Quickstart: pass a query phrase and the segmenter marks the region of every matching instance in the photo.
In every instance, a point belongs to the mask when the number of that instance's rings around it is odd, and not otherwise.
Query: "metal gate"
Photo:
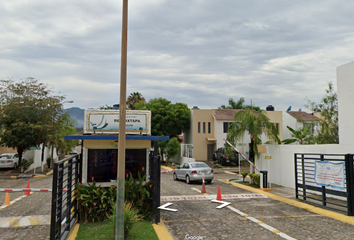
[[[295,163],[295,182],[296,198],[307,202],[337,211],[343,212],[350,216],[354,216],[354,189],[353,156],[352,154],[319,154],[295,153],[294,157]],[[319,186],[315,180],[315,165],[317,160],[320,163],[325,161],[329,163],[344,163],[344,189],[342,190],[337,189],[327,186]]]
[[[77,201],[75,197],[75,194],[78,182],[81,182],[81,154],[77,154],[79,155],[74,155],[59,162],[53,164],[53,170],[52,203],[51,217],[50,236],[50,240],[59,240],[66,239],[71,230],[78,218],[77,205]]]

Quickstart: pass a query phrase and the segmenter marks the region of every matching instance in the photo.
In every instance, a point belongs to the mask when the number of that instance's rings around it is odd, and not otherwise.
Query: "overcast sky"
[[[173,103],[181,102],[204,109],[213,109],[228,103],[229,98],[237,99],[244,97],[247,105],[251,103],[264,109],[269,105],[273,105],[275,109],[285,111],[291,104],[292,110],[305,109],[306,97],[317,103],[324,94],[329,81],[336,85],[336,67],[354,60],[354,30],[353,17],[354,1],[334,0],[299,0],[295,1],[279,0],[141,0],[129,0],[128,42],[127,94],[140,91],[147,100],[157,97],[164,97]],[[122,1],[62,0],[17,0],[13,1],[1,1],[0,6],[0,78],[18,81],[27,77],[33,77],[47,84],[57,94],[65,95],[74,104],[65,104],[65,108],[73,107],[90,108],[119,103],[122,6]]]

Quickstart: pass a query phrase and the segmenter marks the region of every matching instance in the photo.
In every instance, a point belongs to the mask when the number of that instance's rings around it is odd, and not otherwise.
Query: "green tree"
[[[135,105],[136,110],[151,110],[151,131],[152,135],[157,136],[168,136],[171,138],[176,137],[180,134],[185,130],[189,129],[190,123],[190,110],[186,104],[182,103],[177,103],[173,104],[168,100],[164,98],[155,98],[145,102],[140,102]]]
[[[49,136],[49,142],[50,146],[55,147],[57,151],[57,156],[61,153],[64,155],[69,152],[71,151],[71,149],[78,145],[79,141],[77,140],[72,140],[68,141],[64,139],[65,135],[73,135],[77,134],[77,130],[74,126],[76,125],[76,121],[73,119],[67,114],[63,114],[58,117],[58,118],[56,122],[56,127],[52,133],[53,134]]]
[[[127,99],[126,103],[127,107],[127,109],[133,110],[137,109],[135,107],[135,104],[141,102],[145,102],[145,98],[143,96],[140,92],[134,92],[132,93],[131,93]]]
[[[325,90],[326,95],[322,97],[320,103],[311,102],[310,100],[307,100],[307,108],[314,112],[321,112],[320,125],[318,130],[315,135],[314,142],[320,144],[334,144],[339,143],[338,128],[338,98],[336,93],[333,87],[333,83],[331,81],[328,85],[328,89]]]
[[[236,113],[234,119],[234,123],[230,127],[227,134],[227,139],[233,144],[235,144],[237,140],[241,139],[247,131],[249,133],[251,142],[250,153],[250,160],[254,155],[258,155],[258,146],[262,143],[261,139],[261,135],[264,133],[271,140],[277,143],[281,143],[278,137],[276,128],[274,124],[269,121],[265,111],[259,112],[253,111],[255,110],[246,109]],[[226,144],[226,150],[230,152],[230,147]]]
[[[291,134],[293,138],[283,140],[282,143],[287,144],[289,144],[297,142],[301,145],[306,144],[312,144],[313,142],[313,136],[311,132],[312,126],[309,126],[298,129],[300,130],[295,130],[292,128],[288,126],[287,127],[291,133]]]
[[[149,102],[139,102],[134,106],[138,110],[151,110],[151,131],[152,135],[157,136],[169,136],[171,139],[178,136],[185,130],[189,129],[190,125],[190,110],[186,104],[182,103],[177,103],[173,104],[168,100],[164,98],[156,98],[149,100]],[[160,153],[162,157],[162,161],[164,160],[164,156],[167,152],[167,141],[159,141],[158,145],[160,150]]]
[[[19,156],[19,165],[22,165],[22,156],[24,151],[31,147],[49,143],[52,135],[55,135],[59,125],[58,121],[63,113],[62,106],[62,102],[66,97],[58,95],[53,95],[52,91],[44,84],[33,78],[28,78],[17,83],[11,80],[0,80],[0,101],[1,105],[0,110],[0,124],[1,128],[0,135],[0,144],[4,146],[16,149]]]
[[[175,138],[170,139],[168,143],[167,142],[166,151],[169,159],[170,159],[175,156],[180,152],[180,143],[177,138],[173,137]]]

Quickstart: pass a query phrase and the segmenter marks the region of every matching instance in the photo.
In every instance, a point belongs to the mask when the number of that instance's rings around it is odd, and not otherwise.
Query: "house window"
[[[304,122],[303,124],[303,128],[310,128],[309,132],[312,134],[314,134],[314,126],[315,124],[311,122]]]
[[[223,133],[227,133],[230,126],[231,126],[232,122],[224,122],[223,125]]]
[[[208,132],[210,135],[211,131],[211,124],[212,123],[208,122]]]
[[[275,123],[276,133],[279,134],[279,123]]]
[[[202,132],[201,131],[201,124],[202,123],[198,122],[198,133]]]
[[[207,123],[203,122],[203,133],[206,133],[206,124]]]

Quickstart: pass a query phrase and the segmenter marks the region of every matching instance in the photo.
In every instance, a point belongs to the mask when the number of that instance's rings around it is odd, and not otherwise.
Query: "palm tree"
[[[227,106],[223,105],[218,108],[220,109],[247,109],[259,111],[261,110],[260,107],[251,105],[244,105],[245,99],[242,97],[240,97],[240,98],[237,102],[231,98],[229,100],[229,105]]]
[[[136,110],[135,109],[134,105],[139,102],[145,102],[145,99],[141,93],[137,92],[132,92],[134,93],[131,93],[127,99],[126,104],[128,109],[132,110]]]
[[[241,109],[245,106],[243,105],[245,101],[245,100],[242,96],[236,103],[231,97],[229,100],[229,105],[227,106],[223,105],[218,108],[220,109]]]
[[[236,113],[234,119],[234,123],[230,127],[227,134],[227,138],[231,143],[235,143],[239,139],[243,137],[246,131],[248,131],[251,140],[250,149],[250,159],[252,159],[254,155],[259,155],[257,146],[262,143],[260,136],[264,133],[271,140],[275,142],[280,144],[281,142],[278,137],[276,128],[274,124],[270,122],[266,115],[265,111],[259,112],[249,109],[245,109]]]

